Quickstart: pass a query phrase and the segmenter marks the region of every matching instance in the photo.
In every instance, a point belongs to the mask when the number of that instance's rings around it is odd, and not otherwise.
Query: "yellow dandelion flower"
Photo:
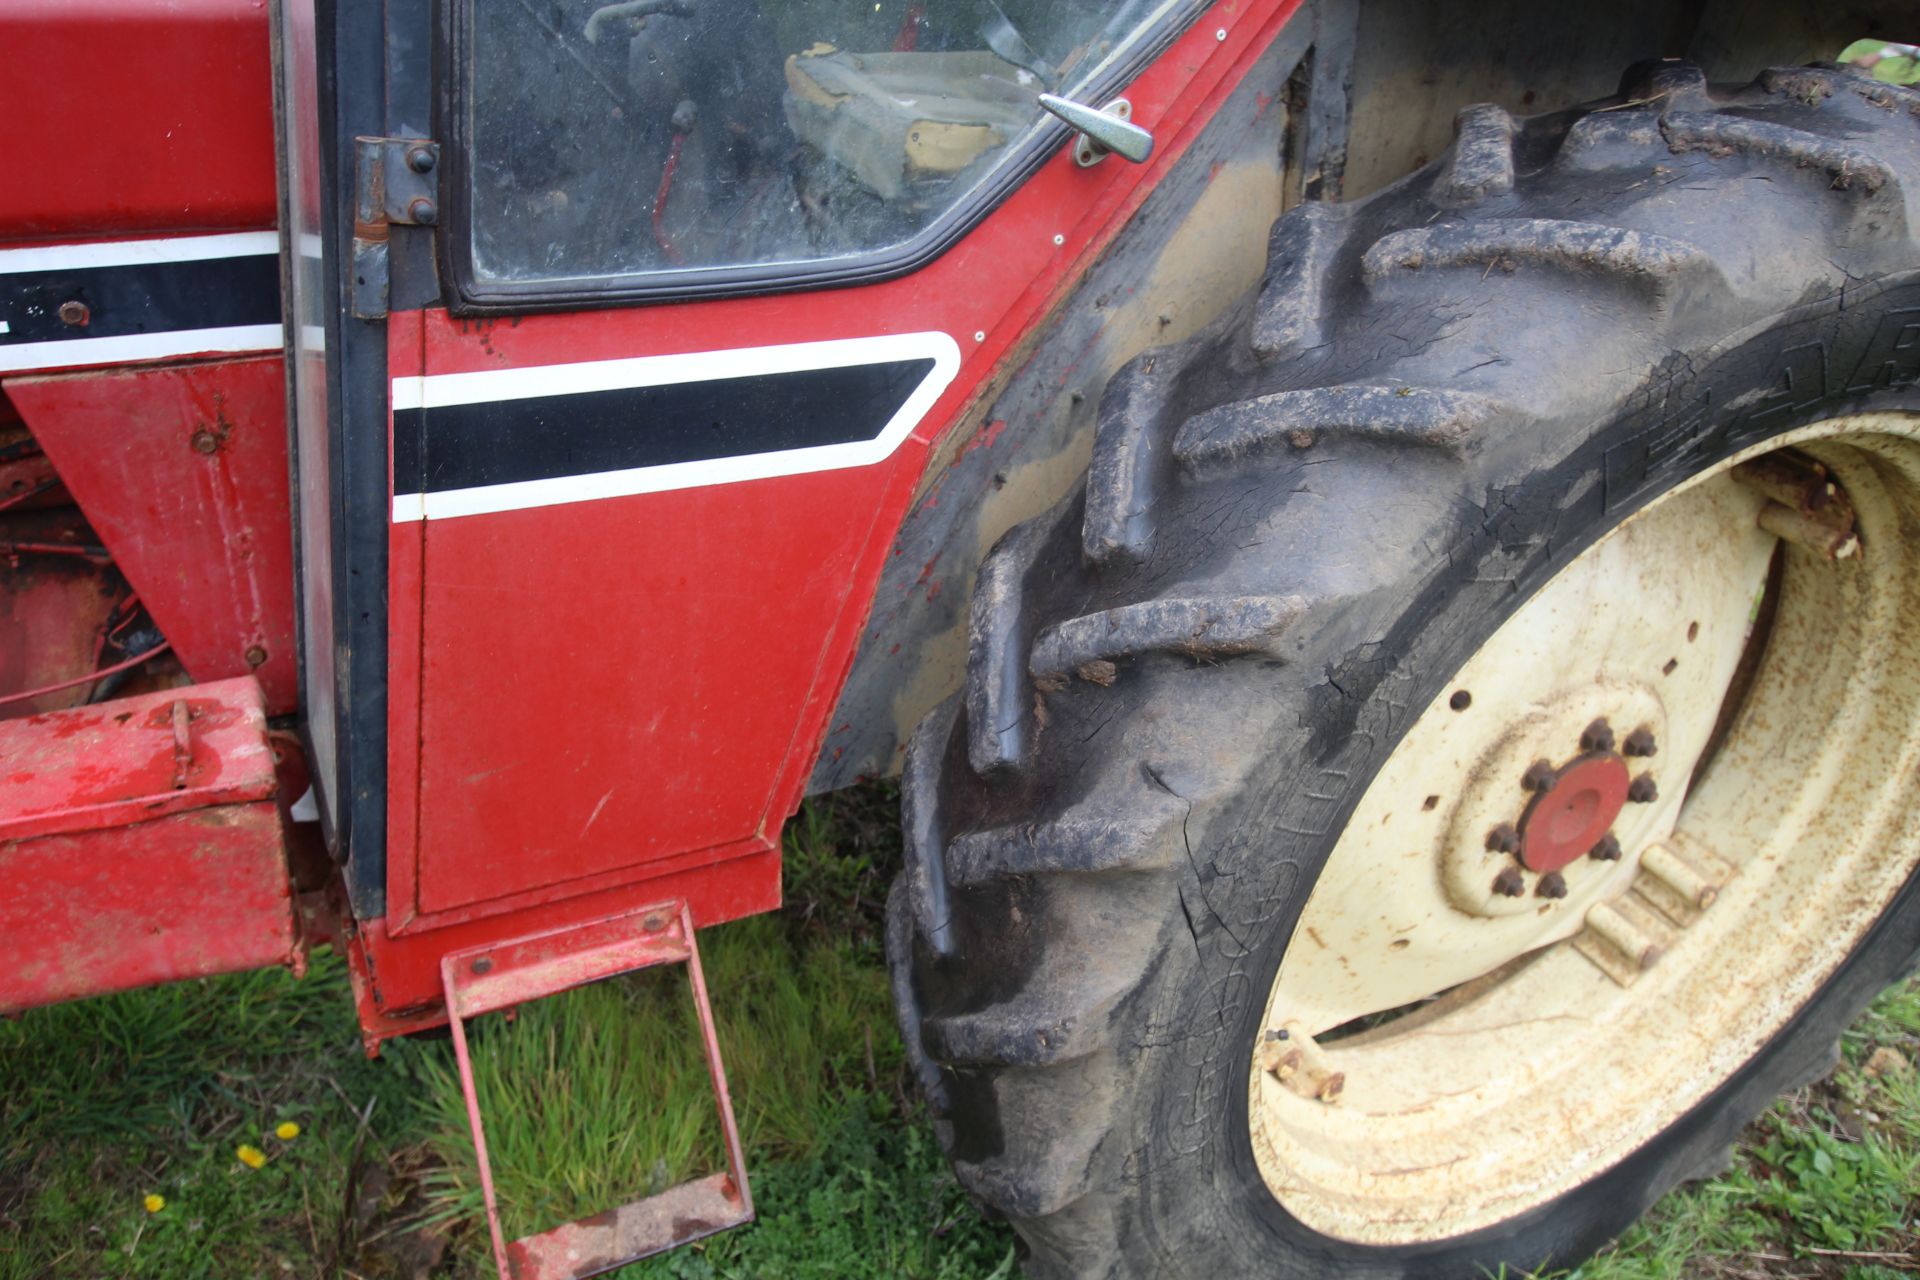
[[[275,1137],[284,1142],[289,1142],[297,1138],[301,1132],[301,1127],[295,1122],[287,1121],[278,1125],[274,1131]]]
[[[236,1156],[239,1161],[252,1169],[258,1170],[263,1167],[267,1160],[266,1154],[256,1147],[248,1144],[243,1144],[236,1149]]]
[[[150,1214],[157,1214],[166,1207],[166,1200],[162,1195],[149,1193],[144,1197],[143,1204],[146,1211]]]

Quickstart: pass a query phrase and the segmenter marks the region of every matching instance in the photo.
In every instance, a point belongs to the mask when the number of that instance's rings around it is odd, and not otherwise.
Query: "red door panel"
[[[819,638],[830,632],[877,511],[874,479],[860,470],[835,472],[427,523],[425,546],[419,909],[428,914],[694,850],[747,841],[762,833],[778,774],[818,663]]]
[[[401,501],[391,537],[389,920],[370,940],[377,952],[405,951],[408,935],[581,895],[580,911],[702,867],[719,879],[776,875],[779,825],[798,803],[895,530],[938,440],[965,423],[1001,365],[1105,246],[1296,6],[1218,4],[1126,89],[1137,119],[1157,134],[1153,162],[1078,168],[1064,149],[954,248],[915,274],[883,283],[803,294],[464,321],[438,310],[393,317],[389,358],[396,380],[903,334],[946,334],[959,348],[959,373],[908,435],[878,458],[827,470],[438,517],[406,500],[415,468],[438,466],[431,424],[421,463],[404,410],[396,415]],[[382,1003],[393,1008],[415,994],[388,963]]]

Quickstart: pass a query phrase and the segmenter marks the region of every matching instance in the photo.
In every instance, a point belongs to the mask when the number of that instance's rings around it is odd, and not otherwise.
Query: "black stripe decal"
[[[657,385],[394,411],[395,494],[431,493],[755,455],[875,440],[935,367],[932,357]]]
[[[278,254],[262,253],[181,261],[61,268],[0,274],[0,316],[8,330],[0,335],[0,348],[44,342],[119,337],[154,333],[280,324]],[[86,308],[85,323],[73,324],[60,318],[62,305],[75,301]]]

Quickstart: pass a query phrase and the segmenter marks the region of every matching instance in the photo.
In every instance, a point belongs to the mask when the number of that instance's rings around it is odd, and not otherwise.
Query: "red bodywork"
[[[1158,139],[1152,162],[1078,168],[1064,147],[950,251],[901,280],[807,293],[465,321],[437,308],[393,314],[387,328],[393,378],[931,331],[948,334],[963,352],[960,373],[905,443],[873,465],[523,510],[389,525],[387,915],[353,922],[347,936],[368,1041],[445,1022],[444,957],[677,899],[700,927],[778,905],[780,826],[798,805],[898,527],[943,439],[973,428],[993,380],[1122,227],[1298,5],[1218,3],[1126,88],[1135,115]],[[2,383],[103,542],[194,680],[256,673],[273,712],[291,710],[293,589],[279,356],[16,378]],[[268,226],[272,204],[271,107],[264,8],[196,0],[122,29],[110,19],[137,6],[93,2],[0,20],[0,40],[58,66],[86,48],[88,84],[115,86],[56,127],[11,129],[0,156],[10,172],[76,173],[56,198],[22,183],[0,199],[0,240]],[[159,51],[154,25],[194,46],[189,60],[230,73],[186,76]],[[77,792],[88,755],[47,738]],[[233,926],[226,902],[186,916],[210,929]],[[127,103],[158,92],[159,69],[173,98],[149,112]],[[73,130],[73,121],[111,109],[115,127]],[[128,139],[166,130],[137,159],[124,151]],[[90,644],[63,659],[84,676]],[[90,637],[90,623],[71,613],[63,626]]]
[[[293,555],[287,497],[288,476],[284,368],[279,356],[14,378],[4,388],[114,560],[193,679],[204,681],[253,674],[260,680],[270,714],[290,714],[298,704],[294,643]]]
[[[192,229],[270,228],[275,224],[276,183],[267,0],[63,0],[54,4],[0,1],[0,50],[4,50],[8,84],[5,126],[0,136],[0,242],[111,238]]]
[[[1293,9],[1219,5],[1127,89],[1138,119],[1152,122],[1159,144],[1152,164],[1077,167],[1064,149],[956,247],[920,271],[893,282],[813,294],[675,304],[669,326],[655,307],[464,322],[439,309],[392,317],[390,373],[437,374],[923,331],[950,333],[964,352],[960,374],[908,441],[873,466],[495,514],[394,524],[390,531],[389,918],[366,942],[383,979],[383,1006],[436,1004],[436,961],[448,925],[464,940],[508,936],[526,927],[686,892],[701,926],[776,902],[780,824],[798,805],[896,530],[941,439],[963,425],[995,370],[1093,261]]]
[[[0,1011],[161,982],[295,961],[297,939],[274,764],[258,685],[246,677],[0,723],[0,756],[6,772],[0,807],[0,937],[7,939],[8,963],[0,968]]]

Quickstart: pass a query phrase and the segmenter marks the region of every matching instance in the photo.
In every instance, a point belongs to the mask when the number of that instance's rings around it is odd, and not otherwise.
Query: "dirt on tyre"
[[[962,1183],[1015,1223],[1041,1276],[1459,1276],[1573,1263],[1613,1237],[1670,1186],[1710,1164],[1772,1096],[1822,1071],[1850,1018],[1920,953],[1920,644],[1920,153],[1920,94],[1826,67],[1771,70],[1746,87],[1709,86],[1695,67],[1668,63],[1631,69],[1617,99],[1529,120],[1468,107],[1447,157],[1364,203],[1296,207],[1273,227],[1266,282],[1199,339],[1138,358],[1106,390],[1085,485],[1058,509],[1007,534],[979,573],[966,688],[915,735],[904,788],[910,862],[891,898],[890,955],[909,1050]]]

